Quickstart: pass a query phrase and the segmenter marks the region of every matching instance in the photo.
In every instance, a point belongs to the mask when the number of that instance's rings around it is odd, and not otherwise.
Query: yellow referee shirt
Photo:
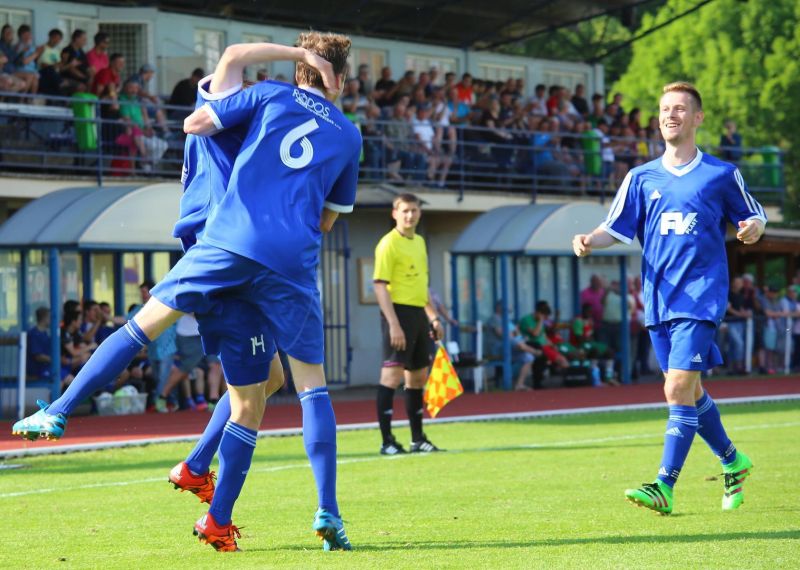
[[[375,250],[375,263],[373,280],[388,282],[388,289],[393,303],[420,307],[424,307],[428,302],[428,267],[427,254],[424,240],[421,236],[417,235],[410,239],[405,237],[396,229],[392,229],[379,242]]]

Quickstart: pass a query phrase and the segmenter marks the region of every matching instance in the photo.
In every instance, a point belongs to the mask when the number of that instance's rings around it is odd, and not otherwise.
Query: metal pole
[[[115,315],[125,315],[127,311],[125,307],[124,278],[124,262],[123,253],[114,251],[113,256],[114,293]]]
[[[577,257],[572,257],[573,278],[572,281],[573,305],[573,317],[577,317],[581,315],[580,294],[580,264]]]
[[[27,362],[27,332],[22,330],[19,337],[18,364],[18,387],[17,394],[18,398],[17,407],[17,419],[20,420],[25,417],[25,407],[26,399],[25,394],[26,384],[25,386],[27,372],[26,368]]]
[[[49,253],[50,306],[51,310],[50,337],[51,342],[50,349],[51,363],[50,367],[51,381],[51,402],[60,396],[60,374],[61,370],[60,337],[61,307],[60,276],[60,256],[58,248],[50,248]]]
[[[513,292],[514,314],[515,321],[519,321],[520,317],[519,304],[519,300],[518,265],[519,259],[516,255],[512,259],[512,282]]]
[[[91,251],[83,251],[81,254],[82,278],[83,286],[83,299],[93,299],[93,283],[92,274]]]
[[[556,318],[556,316],[560,315],[560,298],[559,289],[558,268],[557,259],[554,255],[550,259],[552,268],[553,278],[553,310],[554,312],[553,317]]]
[[[539,300],[540,289],[539,284],[539,257],[533,257],[534,286],[534,304],[538,302]]]
[[[95,119],[97,126],[97,182],[99,187],[103,187],[103,123],[100,104],[98,100],[95,104]]]
[[[501,296],[503,337],[503,389],[507,391],[511,390],[512,384],[511,353],[510,332],[510,325],[508,309],[508,286],[508,259],[506,255],[500,255]]]
[[[26,248],[20,251],[19,280],[18,278],[19,288],[18,295],[20,308],[19,315],[20,319],[19,323],[20,327],[20,331],[26,331],[29,325],[29,319],[28,292],[28,270],[29,252]]]
[[[450,260],[451,268],[451,281],[452,317],[457,321],[461,320],[459,312],[458,282],[457,259],[457,254],[451,254]],[[452,337],[460,346],[460,331],[458,326],[454,326],[451,331]]]
[[[748,375],[752,372],[752,363],[754,334],[753,321],[753,317],[748,317],[746,321],[745,340],[745,370]]]
[[[789,375],[791,368],[792,342],[793,318],[790,316],[786,318],[784,353],[784,373]]]
[[[625,256],[619,256],[620,264],[620,280],[621,314],[621,328],[620,332],[621,340],[621,358],[620,367],[622,384],[628,384],[631,382],[629,365],[630,351],[629,317],[628,313],[627,296],[627,269]]]

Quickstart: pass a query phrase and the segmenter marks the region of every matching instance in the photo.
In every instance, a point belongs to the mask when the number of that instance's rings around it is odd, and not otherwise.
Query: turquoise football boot
[[[316,534],[323,542],[323,548],[325,551],[348,550],[352,550],[352,547],[344,529],[343,523],[341,518],[335,516],[325,509],[319,508],[315,515],[312,527]]]
[[[47,413],[48,404],[41,400],[37,400],[37,405],[41,408],[36,413],[17,422],[12,426],[12,435],[19,435],[26,439],[33,441],[42,438],[53,441],[60,439],[63,435],[67,424],[67,417],[62,414],[51,415]]]

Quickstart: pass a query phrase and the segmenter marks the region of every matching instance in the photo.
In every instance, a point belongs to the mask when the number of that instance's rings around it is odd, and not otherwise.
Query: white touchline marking
[[[448,450],[446,456],[465,453],[503,451],[512,451],[520,449],[534,449],[622,441],[648,439],[661,439],[661,435],[657,433],[635,434],[597,438],[558,441],[497,447],[472,448]],[[166,475],[162,477],[79,485],[60,488],[48,488],[6,493],[0,493],[0,499],[4,499],[50,493],[60,493],[79,490],[117,487],[167,481]],[[439,454],[424,453],[389,456],[380,456],[344,459],[338,460],[337,465],[344,465],[378,461],[402,460],[413,457],[422,458],[426,457],[439,456]],[[733,427],[728,431],[746,431],[793,427],[800,426],[800,422],[786,422],[782,423],[759,424],[748,426]],[[251,469],[249,473],[268,473],[299,469],[305,469],[309,467],[308,462],[296,463]]]

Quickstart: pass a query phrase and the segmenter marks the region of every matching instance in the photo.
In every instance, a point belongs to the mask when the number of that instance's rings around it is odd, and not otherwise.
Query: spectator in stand
[[[423,176],[426,166],[424,156],[413,150],[414,133],[411,125],[407,118],[408,102],[408,97],[402,97],[394,106],[391,121],[384,127],[385,139],[385,147],[387,151],[387,173],[390,179],[402,182],[403,178],[398,171],[402,167],[403,173],[415,177]]]
[[[622,107],[623,94],[618,92],[614,94],[611,105],[613,105],[615,110],[616,116],[615,114],[614,119],[619,120],[625,113],[623,106]]]
[[[71,311],[64,314],[60,337],[61,347],[61,384],[62,390],[71,382],[74,376],[88,360],[97,345],[93,343],[84,343],[80,337],[81,313],[76,311]]]
[[[577,84],[575,88],[575,93],[571,100],[572,104],[579,114],[584,117],[588,117],[590,112],[589,105],[584,95],[585,91],[583,84]]]
[[[396,87],[396,82],[392,78],[391,68],[387,66],[381,69],[381,76],[375,84],[373,92],[373,97],[377,105],[382,108],[388,107],[392,105]]]
[[[127,80],[119,97],[119,109],[121,118],[126,122],[126,132],[118,137],[118,144],[128,147],[130,156],[141,155],[141,169],[147,173],[151,172],[166,152],[168,145],[166,141],[156,136],[152,128],[152,124],[149,117],[144,103],[139,96],[140,85],[132,80]]]
[[[592,96],[591,105],[591,111],[588,117],[589,122],[596,128],[598,127],[600,121],[605,121],[605,108],[603,96],[597,93]]]
[[[4,52],[0,52],[0,91],[13,92],[19,92],[23,90],[25,86],[24,81],[7,72],[8,59]]]
[[[546,366],[545,359],[536,357],[542,355],[541,350],[529,346],[509,317],[509,325],[507,333],[503,328],[502,303],[496,302],[494,313],[487,323],[486,350],[488,358],[503,359],[503,340],[508,337],[511,347],[512,364],[520,367],[514,386],[516,390],[529,390],[526,384],[526,379],[532,373],[534,365],[542,367]],[[534,371],[534,388],[541,388],[541,377],[538,381]]]
[[[373,85],[370,78],[370,70],[369,66],[365,64],[361,64],[358,68],[357,81],[358,79],[359,84],[358,93],[368,98],[372,95],[373,89]]]
[[[426,185],[437,185],[436,180],[436,175],[439,164],[439,159],[438,154],[434,145],[435,131],[430,119],[431,115],[431,109],[430,104],[426,103],[419,106],[416,110],[416,115],[411,121],[414,134],[417,143],[416,147],[419,153],[425,157],[425,161],[427,165],[427,171],[425,181]],[[445,183],[441,180],[441,187]]]
[[[490,147],[490,152],[498,168],[502,170],[509,170],[512,161],[513,149],[508,146],[513,143],[513,136],[507,129],[503,128],[501,118],[501,103],[497,98],[493,98],[490,102],[487,110],[484,111],[479,125],[484,129],[482,135],[484,142],[492,143]]]
[[[122,317],[115,317],[112,313],[110,304],[104,301],[98,304],[101,316],[101,324],[95,336],[95,339],[98,345],[99,345],[115,331],[117,327],[125,324],[128,321]]]
[[[139,87],[138,92],[138,98],[143,102],[146,113],[149,118],[155,120],[165,137],[170,135],[167,123],[166,115],[161,107],[161,101],[158,96],[149,91],[149,86],[151,81],[155,74],[156,70],[153,65],[146,63],[139,68],[138,72],[131,75],[127,81],[136,83]]]
[[[548,91],[548,97],[546,103],[547,114],[551,116],[556,114],[558,110],[558,106],[560,102],[561,98],[561,94],[562,88],[557,85],[551,85]]]
[[[622,302],[620,284],[617,280],[611,282],[610,286],[606,291],[603,301],[603,315],[602,324],[598,332],[602,332],[600,340],[608,345],[613,355],[616,354],[621,346],[622,324]],[[627,315],[632,314],[635,306],[629,294],[626,299]],[[614,377],[614,371],[606,369],[606,381]],[[624,334],[628,334],[627,330]]]
[[[408,70],[398,82],[395,86],[393,94],[393,101],[397,101],[402,98],[407,96],[407,97],[411,98],[416,84],[415,77],[415,72],[412,70]]]
[[[178,82],[175,86],[169,100],[169,105],[185,107],[194,107],[197,97],[198,83],[205,75],[203,68],[195,68],[192,72],[191,76]],[[181,111],[177,113],[182,119],[186,112]]]
[[[632,109],[628,115],[628,125],[634,133],[638,133],[641,128],[641,110],[637,107]]]
[[[419,74],[417,80],[416,89],[422,89],[425,97],[428,98],[431,96],[434,85],[431,82],[429,73],[424,71]]]
[[[593,312],[592,306],[588,303],[582,305],[581,314],[573,320],[570,333],[570,343],[579,350],[583,358],[590,359],[589,365],[594,386],[604,386],[602,370],[613,370],[613,358],[606,344],[595,339],[596,324],[592,316]],[[619,385],[612,377],[609,384]]]
[[[59,46],[63,39],[63,34],[60,29],[55,28],[50,30],[47,43],[41,46],[42,51],[39,57],[38,62],[40,78],[39,81],[39,92],[48,95],[60,95],[61,79],[60,73],[61,69],[61,58]]]
[[[101,99],[113,101],[115,109],[118,102],[119,94],[121,87],[121,75],[125,65],[125,60],[121,53],[115,53],[110,56],[108,67],[97,71],[94,77],[90,91]]]
[[[560,187],[564,185],[571,179],[580,176],[580,169],[569,161],[569,157],[562,151],[558,134],[558,121],[554,118],[545,118],[539,125],[539,132],[535,133],[532,140],[534,167],[536,174],[544,178],[543,184],[551,187]]]
[[[36,62],[44,50],[44,46],[36,47],[30,26],[24,24],[18,27],[17,33],[18,37],[18,41],[15,47],[16,57],[15,63],[16,67],[16,76],[21,78],[26,84],[26,92],[33,94],[38,93],[39,87],[39,73]]]
[[[605,296],[606,286],[603,278],[597,274],[593,274],[590,278],[590,283],[580,294],[580,305],[590,305],[592,312],[592,318],[594,323],[598,326],[602,322],[603,308],[603,300]]]
[[[380,107],[375,104],[371,104],[367,109],[366,119],[361,126],[361,131],[363,140],[364,160],[362,166],[362,177],[373,179],[382,177],[385,170],[384,162],[386,157],[384,152],[385,144],[383,133],[383,127],[380,123],[381,115]]]
[[[786,344],[787,318],[790,314],[786,305],[779,296],[780,287],[771,284],[767,287],[763,307],[766,318],[766,324],[764,330],[764,338],[765,360],[764,365],[767,374],[774,374],[782,367]]]
[[[470,106],[476,102],[476,97],[474,91],[472,74],[464,73],[462,76],[461,82],[456,85],[457,99],[458,101]]]
[[[527,111],[530,116],[543,116],[547,115],[547,111],[545,93],[547,87],[543,84],[537,84],[535,88],[534,95],[528,100]]]
[[[754,278],[752,274],[746,273],[742,276],[743,283],[742,292],[745,300],[743,305],[751,312],[753,319],[753,345],[752,349],[760,372],[765,373],[766,369],[765,363],[766,357],[764,346],[764,334],[766,322],[766,318],[764,312],[764,299],[756,287]]]
[[[36,325],[27,332],[27,378],[32,379],[50,378],[50,373],[51,353],[51,342],[49,333],[51,314],[49,308],[45,307],[40,307],[35,310]]]
[[[542,350],[543,358],[533,364],[534,388],[540,388],[543,380],[543,374],[547,364],[553,365],[560,369],[568,368],[569,364],[567,359],[551,341],[547,334],[548,323],[553,311],[545,300],[541,300],[536,303],[534,312],[523,317],[519,323],[519,329],[525,339],[527,345],[535,350]]]
[[[743,292],[744,280],[737,276],[732,279],[729,291],[728,302],[725,320],[727,327],[728,350],[727,355],[728,369],[730,373],[741,374],[745,372],[744,360],[745,348],[745,335],[746,319],[752,316],[752,311],[745,307],[745,298]]]
[[[651,343],[649,332],[645,325],[645,318],[642,283],[640,275],[636,275],[628,278],[629,287],[628,294],[632,300],[633,308],[629,319],[633,357],[632,378],[635,380],[650,373],[649,362]]]
[[[176,353],[180,364],[172,369],[165,385],[161,390],[155,402],[156,411],[163,413],[170,411],[168,405],[168,397],[171,391],[180,384],[186,383],[189,379],[190,375],[203,359],[203,350],[196,318],[191,314],[186,314],[179,318],[176,324],[176,333],[175,342],[177,349]],[[198,389],[198,394],[194,400],[190,392],[184,387],[184,397],[183,408],[203,411],[208,409],[202,389]]]
[[[451,89],[455,88],[457,84],[456,79],[456,75],[453,71],[445,73],[443,89],[444,89],[445,93],[449,93]]]
[[[595,130],[596,134],[600,137],[601,143],[601,147],[602,169],[601,178],[604,184],[608,183],[611,188],[616,188],[615,181],[613,177],[614,173],[615,160],[614,149],[609,134],[609,127],[604,119],[600,119]]]
[[[433,90],[433,89],[437,87],[441,87],[440,82],[440,76],[438,68],[436,66],[432,66],[428,72],[431,88],[431,95]]]
[[[433,111],[432,118],[435,129],[435,134],[434,143],[436,151],[440,158],[441,166],[439,186],[444,188],[457,148],[457,133],[455,127],[450,123],[451,110],[444,98],[444,89],[438,86],[434,91],[433,96]]]
[[[91,83],[94,75],[83,50],[87,40],[86,32],[80,29],[75,29],[72,34],[70,44],[65,47],[61,53],[61,74],[66,84],[65,87],[68,94],[86,91]]]
[[[353,121],[361,125],[365,121],[369,102],[366,96],[362,95],[359,91],[360,83],[358,79],[349,79],[346,83],[343,93],[340,99],[343,112],[350,115],[357,120]]]
[[[466,124],[469,122],[470,114],[470,105],[458,99],[458,89],[454,87],[445,93],[447,93],[447,104],[450,111],[449,119],[452,124]]]
[[[85,300],[83,306],[83,319],[79,330],[81,341],[87,344],[97,344],[96,336],[100,328],[103,323],[102,316],[98,303],[93,300]]]
[[[256,80],[254,81],[259,82],[264,81],[269,79],[269,75],[267,69],[265,68],[260,68],[256,70]]]
[[[740,161],[743,155],[742,148],[742,137],[737,131],[737,125],[733,120],[727,119],[724,123],[724,127],[725,131],[720,138],[720,155],[723,160],[736,164]]]
[[[800,366],[800,300],[797,286],[791,285],[787,287],[785,299],[786,310],[792,319],[792,331],[791,333],[792,341],[790,365],[792,370],[797,371]]]
[[[111,43],[109,34],[102,32],[98,32],[94,37],[94,47],[86,53],[86,58],[91,71],[94,75],[109,67],[110,63],[108,49]]]

